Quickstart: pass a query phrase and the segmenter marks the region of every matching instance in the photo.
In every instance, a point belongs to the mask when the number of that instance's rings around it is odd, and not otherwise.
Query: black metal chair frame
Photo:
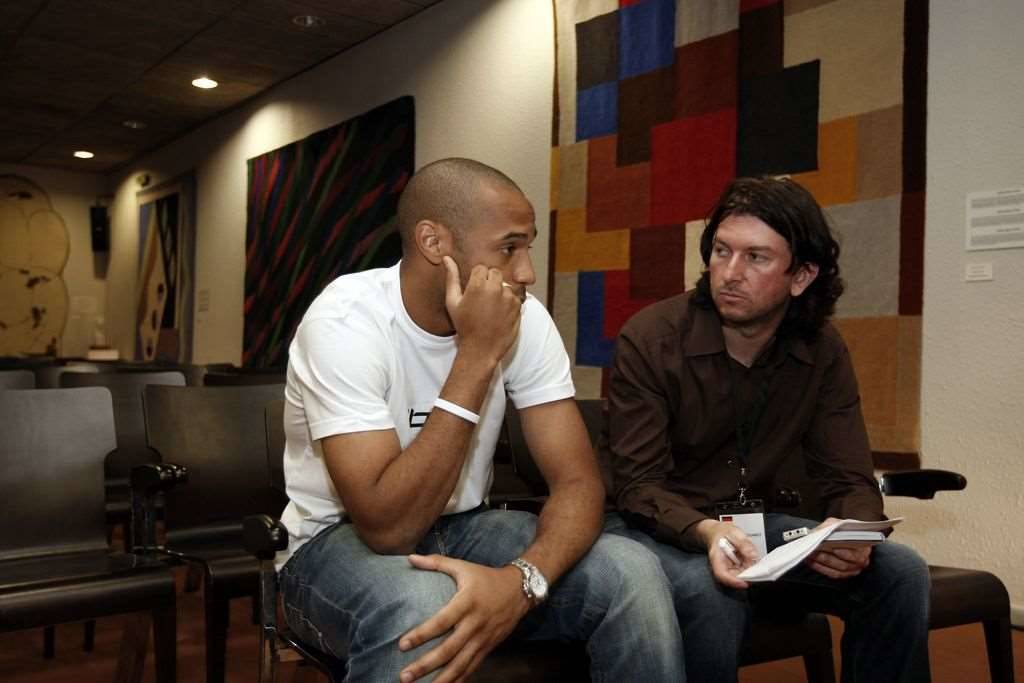
[[[244,537],[246,547],[260,562],[261,617],[260,636],[260,683],[274,682],[282,652],[290,649],[299,653],[304,661],[325,675],[333,682],[344,680],[345,662],[297,640],[286,625],[281,625],[277,614],[278,588],[274,557],[288,546],[288,532],[280,522],[266,515],[257,515],[245,518]],[[803,657],[809,681],[813,683],[832,683],[834,679],[831,632],[827,619],[822,614],[796,614],[790,619],[772,623],[783,633],[772,649],[757,641],[747,650],[745,662],[750,664],[797,656]],[[521,643],[512,641],[504,644],[493,653],[489,659],[526,660],[538,671],[545,671],[544,680],[589,682],[588,661],[584,643]],[[282,420],[283,400],[268,404],[266,417],[268,466],[272,483],[283,490],[284,480],[280,465],[284,447]],[[543,502],[543,492],[537,491],[539,495],[492,501],[492,505],[536,511]],[[515,415],[504,426],[499,448],[524,448]],[[600,408],[584,401],[581,408],[589,428],[594,426],[594,412]],[[512,463],[536,468],[532,461],[516,457],[513,450]]]
[[[0,369],[0,390],[9,389],[35,389],[35,375],[31,370],[23,369],[10,369],[8,370]]]
[[[176,626],[174,577],[166,566],[132,554],[110,552],[107,545],[103,511],[103,458],[115,444],[111,395],[105,388],[0,391],[0,415],[13,423],[0,432],[0,441],[15,440],[0,449],[12,454],[14,461],[2,456],[4,477],[14,487],[4,493],[16,507],[25,511],[29,497],[36,503],[28,521],[9,531],[0,547],[0,630],[17,630],[93,619],[110,615],[148,611],[153,627],[158,682],[169,683],[175,679]],[[139,680],[146,639],[141,639],[130,676]],[[52,629],[48,628],[45,648],[52,654]],[[91,632],[87,629],[86,650],[91,649]],[[42,491],[58,490],[60,495],[42,495]]]
[[[138,552],[159,553],[172,563],[182,563],[200,570],[204,591],[207,683],[222,683],[226,676],[226,649],[230,599],[250,596],[254,601],[254,622],[259,618],[259,564],[243,546],[243,516],[265,507],[282,508],[284,503],[269,505],[266,492],[257,494],[258,482],[266,474],[263,430],[253,431],[250,425],[239,425],[219,435],[241,449],[247,439],[258,439],[258,446],[251,444],[242,456],[252,458],[252,463],[231,471],[230,482],[207,442],[214,437],[213,428],[203,435],[203,443],[196,445],[199,455],[174,442],[183,434],[172,432],[200,419],[199,415],[176,414],[159,417],[155,411],[163,393],[169,405],[174,402],[170,392],[181,392],[180,396],[192,395],[207,406],[206,411],[197,404],[190,404],[194,412],[210,413],[217,407],[232,401],[247,402],[249,397],[258,396],[259,414],[248,415],[249,405],[240,405],[233,417],[240,419],[247,417],[263,427],[263,408],[269,397],[283,390],[283,385],[222,387],[178,387],[150,386],[145,389],[144,400],[148,444],[162,455],[163,465],[137,467],[131,476],[167,482],[164,486],[147,490],[142,508],[136,511],[143,524],[132,536]],[[157,490],[163,491],[165,503],[166,544],[159,545],[154,532]],[[184,487],[184,477],[172,477],[166,467],[190,468],[190,484]],[[210,497],[224,498],[228,493],[236,499],[237,509],[228,510],[225,502]],[[225,480],[219,490],[207,490],[211,477]],[[248,495],[245,502],[238,500],[244,490],[260,500],[254,504]],[[173,456],[184,457],[185,466]],[[208,511],[199,509],[208,505],[213,509]]]
[[[745,643],[741,656],[741,666],[755,665],[776,660],[801,657],[809,683],[835,683],[831,629],[827,616],[812,612],[776,609],[786,602],[786,589],[779,589],[766,596],[767,600],[755,613],[751,638]],[[502,440],[507,442],[514,471],[523,481],[532,495],[524,500],[502,500],[503,505],[518,507],[527,502],[527,508],[539,507],[548,493],[542,476],[530,453],[521,429],[518,413],[510,408],[506,414],[505,431]],[[604,403],[602,399],[578,399],[577,404],[592,443],[597,448],[604,422]]]
[[[938,629],[980,622],[984,632],[990,676],[993,683],[1014,683],[1014,674],[1009,595],[1002,581],[988,571],[929,565],[931,582],[930,629]],[[961,474],[944,470],[924,469],[885,473],[878,479],[882,495],[933,499],[937,491],[958,491],[966,488],[967,480]]]

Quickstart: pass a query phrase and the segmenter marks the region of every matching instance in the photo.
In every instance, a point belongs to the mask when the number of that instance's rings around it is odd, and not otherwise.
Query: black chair
[[[32,371],[25,369],[14,369],[10,370],[0,370],[0,389],[35,389],[35,376]]]
[[[57,360],[51,356],[0,356],[0,370],[25,369],[31,370],[37,367],[56,364]]]
[[[132,369],[128,371],[93,373],[61,373],[59,380],[62,387],[104,386],[110,390],[113,401],[117,448],[108,455],[105,462],[106,509],[108,529],[121,525],[125,530],[124,539],[128,539],[127,526],[130,515],[130,503],[129,480],[132,468],[139,465],[158,462],[159,456],[146,444],[145,425],[142,402],[142,389],[148,385],[185,386],[184,375],[179,371],[148,371]]]
[[[345,663],[297,639],[286,626],[279,625],[277,615],[279,597],[275,561],[277,552],[286,550],[289,538],[287,530],[273,515],[252,515],[244,520],[243,540],[246,550],[258,559],[260,575],[260,648],[259,683],[271,683],[276,680],[277,667],[282,660],[282,654],[290,650],[300,655],[299,666],[312,666],[326,676],[333,683],[341,683],[345,675]],[[267,471],[271,485],[284,496],[285,484],[283,468],[283,455],[286,441],[283,421],[284,399],[276,399],[266,404],[264,421]]]
[[[277,384],[283,384],[286,379],[286,370],[282,368],[229,368],[225,369],[208,369],[203,378],[204,386],[235,386]]]
[[[985,571],[930,565],[931,589],[930,614],[930,630],[981,622],[984,632],[991,680],[995,683],[1013,683],[1014,674],[1009,595],[1004,585],[995,575]],[[966,479],[958,473],[941,470],[925,469],[882,474],[879,483],[883,495],[933,499],[937,491],[957,491],[966,488]]]
[[[278,520],[265,514],[246,517],[244,531],[245,546],[260,562],[261,617],[260,632],[260,683],[275,682],[277,669],[285,653],[297,653],[300,666],[311,666],[326,676],[333,683],[340,683],[345,678],[345,662],[297,639],[286,624],[280,624],[277,615],[278,587],[274,561],[277,552],[284,550],[288,543],[288,532]],[[490,683],[535,683],[539,681],[563,683],[584,683],[589,681],[589,661],[583,647],[554,642],[533,642],[507,641],[492,652],[469,680]],[[283,458],[285,439],[283,420],[284,400],[274,400],[266,406],[267,464],[271,481],[277,490],[284,491]]]
[[[95,364],[70,364],[68,365],[45,365],[34,368],[33,371],[35,375],[37,388],[60,388],[60,377],[65,373],[97,373],[102,370]]]
[[[831,630],[827,617],[818,613],[778,609],[786,603],[786,590],[773,590],[769,598],[755,610],[751,635],[741,654],[741,665],[746,666],[795,657],[803,658],[806,676],[810,683],[832,683],[835,679],[833,663]],[[507,437],[515,473],[522,478],[530,492],[529,502],[537,506],[547,494],[546,484],[530,453],[521,429],[518,412],[510,407],[506,415]],[[596,449],[605,424],[605,408],[603,399],[588,399],[576,401],[592,442]],[[505,501],[515,507],[519,501]]]
[[[209,372],[223,372],[235,367],[230,363],[213,363],[209,364],[187,364],[183,365],[179,368],[185,375],[187,386],[204,386],[204,377]]]
[[[176,636],[175,583],[167,566],[130,554],[109,552],[104,519],[103,460],[116,444],[110,391],[102,388],[81,389],[0,392],[0,495],[9,509],[21,512],[17,524],[8,524],[0,538],[0,632],[94,619],[115,614],[149,612],[153,624],[157,682],[169,683],[175,679]],[[146,638],[134,641],[143,649],[136,650],[133,674],[139,679]]]
[[[265,406],[265,430],[267,465],[271,485],[282,494],[286,495],[286,485],[283,466],[283,457],[286,440],[284,425],[284,408],[285,400],[276,398]]]
[[[170,488],[165,494],[164,512],[166,543],[161,551],[168,557],[201,569],[204,586],[207,682],[222,683],[226,672],[225,653],[231,598],[259,596],[259,563],[243,548],[243,516],[262,513],[279,514],[287,500],[271,487],[267,473],[264,407],[284,393],[282,385],[219,387],[178,387],[149,385],[144,389],[144,410],[148,445],[159,453],[163,462],[188,468],[189,484]]]

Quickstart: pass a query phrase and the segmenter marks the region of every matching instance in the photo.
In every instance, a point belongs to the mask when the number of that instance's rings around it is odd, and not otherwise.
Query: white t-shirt
[[[404,450],[412,442],[429,415],[452,366],[457,351],[456,338],[434,336],[416,325],[403,307],[397,266],[338,277],[316,298],[304,316],[291,343],[285,395],[284,423],[286,438],[284,469],[290,501],[281,517],[291,536],[288,550],[277,555],[278,566],[318,532],[340,520],[345,510],[325,467],[320,439],[337,434],[394,429]],[[574,396],[569,359],[551,317],[538,300],[528,294],[523,306],[518,338],[496,370],[458,482],[446,506],[444,515],[473,509],[484,501],[493,479],[493,455],[505,411],[506,392],[518,409]]]

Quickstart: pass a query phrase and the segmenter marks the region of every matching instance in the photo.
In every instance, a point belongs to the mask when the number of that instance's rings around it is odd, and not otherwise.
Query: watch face
[[[548,588],[546,580],[541,576],[534,574],[530,577],[529,582],[530,590],[538,600],[542,600],[546,597]]]

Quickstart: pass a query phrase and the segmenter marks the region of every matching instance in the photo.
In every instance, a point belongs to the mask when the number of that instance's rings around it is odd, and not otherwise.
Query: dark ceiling
[[[160,146],[279,83],[339,53],[438,2],[434,0],[7,0],[0,2],[0,161],[94,172],[114,171],[142,154]],[[192,79],[205,74],[221,83],[216,89],[204,90],[191,86]],[[310,15],[324,20],[312,28],[301,28],[292,18]],[[78,160],[71,153],[82,149],[94,152],[94,159]],[[141,121],[146,127],[135,130],[124,125],[124,121]]]

